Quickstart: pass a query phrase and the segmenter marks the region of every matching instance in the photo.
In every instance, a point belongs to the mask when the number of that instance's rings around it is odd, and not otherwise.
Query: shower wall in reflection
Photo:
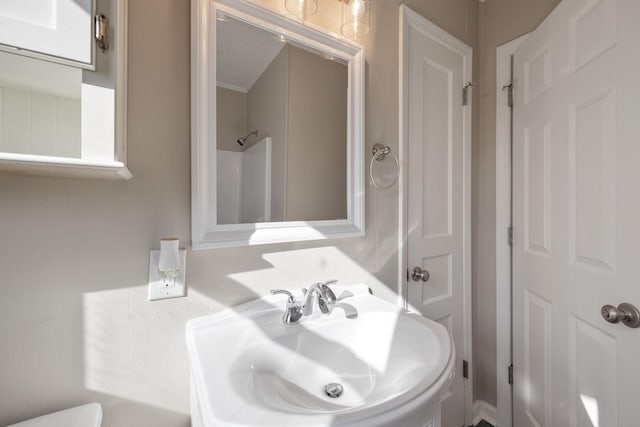
[[[271,187],[272,143],[271,138],[267,137],[260,140],[244,151],[239,152],[233,151],[217,150],[217,169],[218,173],[217,190],[217,216],[219,224],[228,224],[266,222],[271,221]]]

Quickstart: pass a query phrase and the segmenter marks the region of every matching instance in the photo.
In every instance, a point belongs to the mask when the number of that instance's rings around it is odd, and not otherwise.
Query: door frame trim
[[[408,32],[411,27],[436,42],[460,54],[463,58],[463,86],[472,81],[473,61],[473,49],[404,4],[400,5],[399,22],[399,155],[400,170],[398,184],[399,194],[398,218],[399,222],[398,245],[398,302],[403,308],[408,308],[408,298],[406,273],[407,269],[407,224],[408,202],[407,186],[408,182],[408,170],[406,166],[408,149],[408,78]],[[465,424],[470,425],[472,421],[473,387],[472,327],[471,252],[471,159],[472,113],[473,93],[468,104],[463,110],[463,258],[462,262],[463,268],[462,282],[463,286],[463,327],[464,331],[462,357],[469,362],[469,377],[465,382]]]
[[[526,34],[497,48],[496,87],[496,334],[497,356],[496,360],[497,402],[496,423],[501,427],[512,427],[512,389],[508,381],[508,367],[512,362],[512,294],[511,271],[511,248],[508,243],[508,227],[512,226],[511,211],[512,200],[511,177],[511,113],[508,103],[508,93],[501,88],[510,83],[511,77],[511,57],[529,35]]]

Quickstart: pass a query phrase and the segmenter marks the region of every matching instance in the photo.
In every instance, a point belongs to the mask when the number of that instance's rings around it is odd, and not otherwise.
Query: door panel
[[[570,371],[571,426],[618,426],[617,395],[617,368],[616,353],[617,345],[615,337],[573,315],[570,318],[570,325],[569,360],[574,362]]]
[[[640,406],[635,403],[640,374],[629,354],[640,354],[640,330],[605,322],[599,313],[602,305],[629,302],[640,306],[640,292],[635,282],[638,261],[637,243],[640,238],[640,196],[636,186],[640,180],[637,107],[640,91],[635,82],[640,63],[636,48],[640,42],[640,3],[635,0],[564,0],[522,45],[515,55],[515,73],[513,209],[515,243],[513,247],[514,426],[561,426],[584,427],[636,426],[640,417]]]
[[[526,387],[526,401],[525,413],[532,426],[549,426],[551,418],[551,378],[550,345],[551,304],[533,293],[526,290],[524,297],[525,301],[524,306],[524,369],[526,377],[530,379]]]

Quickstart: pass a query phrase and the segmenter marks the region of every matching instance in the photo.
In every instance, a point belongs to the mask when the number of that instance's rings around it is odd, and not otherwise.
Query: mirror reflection
[[[347,151],[348,65],[345,61],[315,50],[230,16],[218,14],[216,30],[217,115],[216,119],[217,224],[238,224],[262,222],[335,220],[347,218]]]

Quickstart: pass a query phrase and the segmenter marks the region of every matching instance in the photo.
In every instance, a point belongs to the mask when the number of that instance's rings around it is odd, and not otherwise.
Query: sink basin
[[[286,325],[281,320],[286,297],[278,295],[263,298],[212,316],[191,320],[187,325],[187,345],[192,371],[192,417],[194,426],[386,426],[424,426],[429,422],[429,411],[439,414],[439,400],[447,390],[453,377],[454,348],[448,332],[440,324],[414,314],[410,314],[370,294],[366,286],[353,286],[348,289],[355,295],[346,299],[328,315],[312,319],[304,318],[298,324]],[[339,397],[331,397],[324,389],[330,385],[339,388]]]

